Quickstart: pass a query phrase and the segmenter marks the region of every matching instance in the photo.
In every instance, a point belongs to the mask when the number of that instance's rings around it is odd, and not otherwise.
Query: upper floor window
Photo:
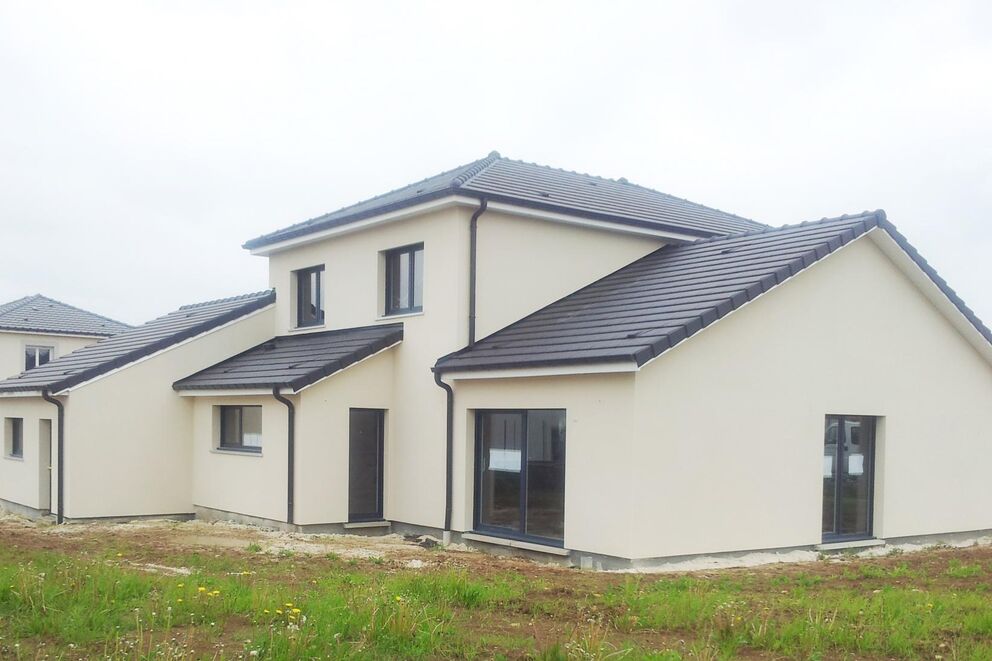
[[[48,346],[39,346],[29,345],[25,347],[25,370],[29,370],[33,368],[47,363],[52,359],[54,352],[54,347]]]
[[[4,422],[5,450],[6,455],[10,457],[23,458],[23,418],[6,418]]]
[[[419,312],[423,309],[423,262],[424,252],[423,243],[387,251],[385,255],[385,280],[386,284],[385,299],[385,315],[391,315]]]
[[[295,272],[297,292],[296,303],[296,327],[318,326],[324,323],[323,277],[324,273],[324,265],[301,270]]]
[[[220,435],[218,447],[225,450],[234,450],[250,452],[261,452],[262,444],[262,406],[219,406],[219,427]]]

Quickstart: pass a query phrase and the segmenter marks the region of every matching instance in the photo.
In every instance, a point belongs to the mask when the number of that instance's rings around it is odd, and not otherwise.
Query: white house
[[[126,324],[69,305],[37,293],[0,305],[0,377],[13,376],[129,328]]]
[[[630,184],[505,159],[496,155],[247,242],[247,249],[268,259],[271,292],[201,306],[205,318],[187,321],[184,309],[0,384],[0,415],[32,429],[62,411],[62,506],[44,507],[44,474],[27,460],[0,463],[0,497],[9,507],[36,514],[52,508],[63,520],[160,515],[237,519],[302,530],[393,530],[440,533],[479,545],[627,565],[665,557],[971,534],[992,529],[992,485],[985,475],[992,460],[992,335],[879,211],[776,228]]]

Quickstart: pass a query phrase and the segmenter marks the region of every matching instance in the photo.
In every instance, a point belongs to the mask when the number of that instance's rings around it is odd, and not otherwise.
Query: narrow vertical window
[[[295,272],[297,289],[297,316],[296,323],[297,327],[317,326],[323,324],[325,319],[323,281],[324,267],[320,266],[301,270]]]
[[[392,315],[419,312],[423,310],[424,251],[423,243],[387,251],[385,255],[386,272],[385,315]]]
[[[54,353],[54,347],[47,346],[27,345],[25,348],[25,370],[29,370],[47,363],[51,360]]]
[[[875,436],[876,418],[869,416],[859,416],[831,415],[826,417],[823,462],[823,498],[822,525],[823,539],[829,541],[864,538],[872,536]]]
[[[23,458],[23,418],[6,418],[4,426],[6,451],[7,456],[17,458]]]

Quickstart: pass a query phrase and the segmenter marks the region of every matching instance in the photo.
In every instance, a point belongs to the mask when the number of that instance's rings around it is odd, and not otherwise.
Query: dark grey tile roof
[[[173,386],[176,390],[253,389],[287,388],[296,391],[401,341],[403,337],[403,324],[387,324],[383,325],[275,337],[242,353],[176,382]]]
[[[884,212],[878,211],[661,248],[590,285],[567,296],[468,347],[438,360],[435,370],[448,371],[630,361],[639,366],[794,275],[878,225],[889,233],[990,343],[992,334],[885,217]]]
[[[229,322],[275,302],[275,292],[272,290],[184,306],[171,313],[78,350],[16,376],[0,381],[0,392],[41,391],[57,392],[127,365],[147,356]]]
[[[40,333],[69,334],[103,337],[107,337],[131,328],[131,326],[41,295],[35,294],[0,305],[0,330]]]
[[[252,249],[358,221],[365,218],[451,195],[463,195],[575,215],[625,225],[677,232],[702,237],[747,231],[765,227],[760,223],[627,182],[625,179],[613,180],[504,158],[493,151],[489,156],[373,198],[247,241],[243,246]]]

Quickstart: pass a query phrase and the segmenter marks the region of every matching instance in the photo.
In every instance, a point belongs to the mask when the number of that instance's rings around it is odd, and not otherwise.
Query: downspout
[[[454,406],[454,395],[452,387],[443,381],[440,372],[434,370],[434,379],[436,384],[446,392],[446,460],[444,530],[446,539],[450,534],[452,514],[453,450],[453,428]]]
[[[477,265],[478,221],[480,217],[487,209],[488,203],[486,197],[481,197],[480,204],[471,217],[470,224],[469,287],[469,308],[468,331],[468,346],[475,345],[476,335],[476,313]]]
[[[56,398],[51,396],[48,390],[43,390],[41,396],[45,401],[55,405],[57,409],[57,423],[58,427],[57,434],[57,507],[56,512],[57,524],[64,524],[64,444],[65,434],[64,430],[65,416],[65,411],[63,403]]]
[[[274,398],[286,406],[288,415],[287,442],[287,523],[294,526],[294,502],[295,480],[295,407],[292,401],[280,394],[280,387],[274,386],[272,393]]]

